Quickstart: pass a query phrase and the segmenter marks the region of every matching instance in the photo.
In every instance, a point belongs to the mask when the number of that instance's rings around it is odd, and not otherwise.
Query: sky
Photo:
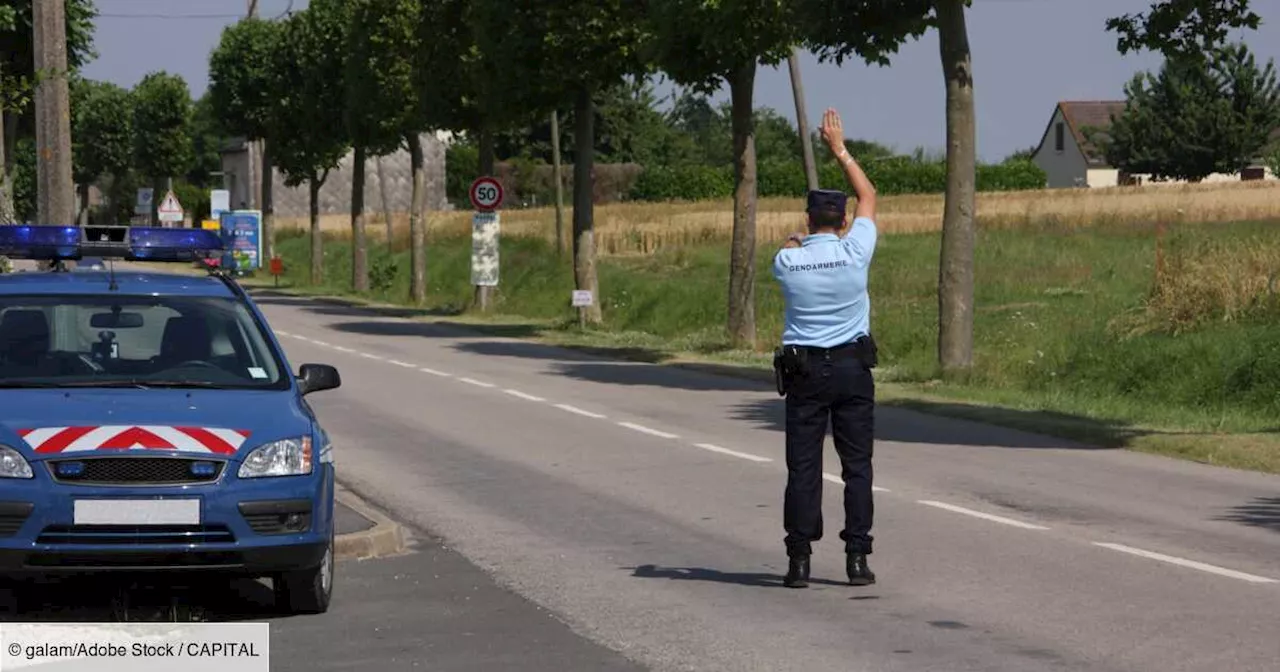
[[[1039,143],[1058,100],[1122,100],[1125,85],[1137,71],[1158,69],[1161,60],[1150,53],[1119,55],[1115,36],[1104,28],[1108,17],[1145,11],[1152,0],[975,0],[966,15],[972,52],[979,161],[994,161]],[[918,148],[941,155],[945,147],[945,93],[936,34],[932,31],[900,48],[889,67],[868,66],[860,62],[820,63],[813,54],[802,53],[801,66],[809,125],[815,130],[825,109],[833,106],[841,115],[847,136],[880,142],[906,154]],[[95,0],[99,13],[95,37],[98,58],[84,69],[85,76],[131,87],[150,71],[162,69],[183,76],[197,98],[207,89],[207,62],[223,28],[245,15],[249,0]],[[1251,5],[1264,21],[1258,30],[1233,34],[1247,43],[1261,64],[1280,57],[1280,0],[1253,0]],[[761,68],[757,75],[755,105],[773,108],[794,123],[796,114],[786,62],[775,68]],[[260,17],[272,18],[305,8],[308,0],[258,0]],[[659,95],[670,95],[673,86],[661,81],[654,86]],[[714,98],[727,101],[727,87]]]

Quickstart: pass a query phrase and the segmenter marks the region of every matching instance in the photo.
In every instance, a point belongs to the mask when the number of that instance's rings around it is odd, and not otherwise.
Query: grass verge
[[[1188,323],[1186,304],[1168,300],[1170,283],[1189,283],[1188,277],[1156,273],[1156,235],[1151,227],[1108,227],[981,231],[978,247],[974,371],[963,380],[939,381],[935,374],[937,234],[884,236],[872,271],[873,322],[882,353],[879,375],[881,403],[1053,435],[1103,447],[1132,449],[1223,466],[1280,473],[1280,399],[1280,331],[1271,301],[1241,302],[1238,291],[1202,291],[1194,294],[1201,319]],[[428,255],[428,305],[407,310],[407,251],[370,249],[375,289],[357,298],[350,290],[349,248],[340,240],[326,240],[325,281],[313,287],[307,281],[309,239],[286,233],[277,244],[287,269],[280,288],[313,296],[345,297],[370,306],[400,306],[396,314],[466,326],[491,335],[522,338],[651,363],[710,368],[722,373],[757,378],[767,389],[771,347],[780,333],[781,299],[767,267],[774,247],[763,241],[757,273],[757,314],[761,348],[756,352],[729,351],[723,337],[726,245],[689,246],[651,255],[602,259],[599,267],[605,326],[579,329],[568,301],[574,284],[569,264],[545,240],[507,236],[502,239],[502,285],[490,315],[471,311],[468,238],[433,238]],[[1248,222],[1207,226],[1183,225],[1166,234],[1161,244],[1168,267],[1186,272],[1217,254],[1231,258],[1233,248],[1280,247],[1280,231],[1271,223]],[[1235,282],[1237,287],[1266,287],[1246,278],[1205,276],[1204,282]],[[1214,311],[1217,296],[1232,298],[1228,311]],[[270,288],[270,277],[245,283]]]

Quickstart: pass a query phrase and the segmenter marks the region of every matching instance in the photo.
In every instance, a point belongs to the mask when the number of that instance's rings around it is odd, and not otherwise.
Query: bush
[[[645,201],[665,201],[680,200],[689,201],[719,199],[732,197],[734,185],[733,168],[720,168],[698,165],[670,166],[656,166],[645,168],[629,193],[630,199]]]

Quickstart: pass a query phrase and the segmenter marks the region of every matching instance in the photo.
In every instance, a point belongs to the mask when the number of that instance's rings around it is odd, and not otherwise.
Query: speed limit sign
[[[489,211],[496,210],[500,205],[503,199],[503,190],[499,181],[494,178],[486,176],[476,179],[471,186],[469,194],[471,203],[477,211]]]

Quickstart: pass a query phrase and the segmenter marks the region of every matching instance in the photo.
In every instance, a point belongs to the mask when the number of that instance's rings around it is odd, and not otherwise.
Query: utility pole
[[[797,51],[793,48],[788,58],[792,86],[797,116],[797,126],[803,150],[803,158],[809,191],[819,189],[819,184],[814,153],[809,130],[799,60]]]
[[[38,83],[35,92],[36,141],[37,149],[37,223],[43,225],[71,226],[75,221],[74,205],[75,189],[72,174],[69,91],[67,77],[67,54],[64,0],[42,0],[33,3],[34,61]]]
[[[563,209],[563,187],[560,138],[558,118],[558,112],[553,110],[551,117],[551,128],[553,163],[553,173],[555,184],[555,203],[557,251],[562,256],[567,252],[567,247],[564,232]]]

